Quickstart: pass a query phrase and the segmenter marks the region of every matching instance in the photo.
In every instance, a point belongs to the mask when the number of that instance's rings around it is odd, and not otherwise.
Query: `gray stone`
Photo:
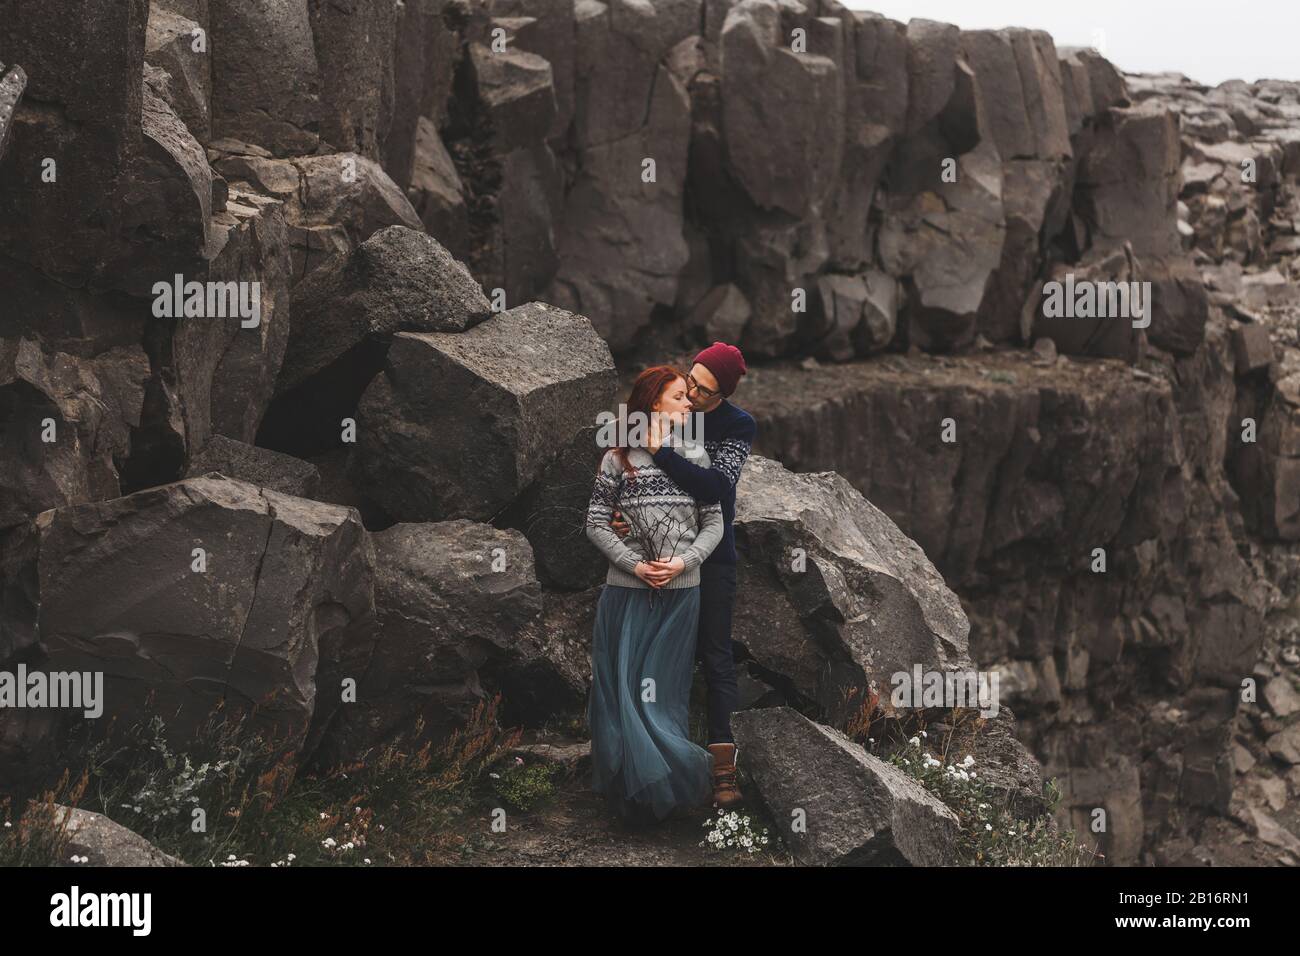
[[[751,455],[738,484],[735,530],[740,563],[734,638],[760,668],[831,716],[842,713],[853,691],[887,687],[892,674],[923,664],[927,669],[944,670],[967,664],[969,624],[959,602],[921,549],[837,473],[797,474],[770,460]]]
[[[26,86],[26,74],[19,65],[7,66],[0,61],[0,159],[4,157],[13,125],[14,113],[21,99]]]
[[[576,432],[595,425],[598,412],[608,409],[615,385],[613,362],[608,349],[584,318],[538,302],[504,312],[462,333],[399,333],[393,337],[383,373],[367,388],[358,410],[358,442],[349,462],[350,475],[394,518],[407,521],[442,520],[458,517],[487,520],[503,510],[540,476]]]
[[[262,146],[279,156],[299,155],[314,152],[320,144],[323,114],[321,68],[312,31],[309,0],[210,0],[211,22],[210,48],[212,59],[212,124],[214,136],[231,137]]]
[[[695,305],[691,318],[691,324],[699,330],[705,341],[739,342],[753,312],[744,294],[733,282],[715,287]]]
[[[134,832],[99,813],[55,804],[55,821],[68,834],[67,852],[69,856],[86,857],[86,862],[59,861],[57,865],[87,867],[179,867],[188,866],[184,862],[162,851]]]
[[[955,866],[959,824],[955,813],[900,770],[871,755],[834,730],[811,721],[789,707],[742,711],[733,717],[733,728],[744,769],[773,818],[787,827],[797,811],[802,811],[807,832],[783,833],[783,840],[799,862],[809,865],[864,866],[876,865]]]
[[[0,407],[5,410],[6,426],[0,433],[0,528],[12,526],[45,509],[117,497],[121,482],[117,464],[131,453],[131,427],[139,425],[146,383],[150,375],[149,360],[140,347],[116,347],[91,360],[43,348],[35,339],[0,339]]]
[[[1283,730],[1271,735],[1267,740],[1266,744],[1271,755],[1277,760],[1285,764],[1292,766],[1300,764],[1300,723],[1294,723]]]
[[[378,164],[369,158],[353,153],[312,156],[293,160],[279,160],[263,156],[241,144],[230,144],[231,152],[220,151],[213,165],[232,184],[243,180],[261,193],[284,202],[292,254],[292,282],[296,284],[317,268],[342,258],[380,229],[396,224],[421,231],[421,220],[407,198]]]
[[[146,40],[146,62],[167,72],[171,76],[169,104],[199,142],[207,142],[211,135],[211,64],[212,52],[206,41],[202,52],[194,50],[196,31],[207,29],[191,19],[181,15],[154,1],[150,6]]]
[[[466,258],[469,251],[468,216],[463,183],[433,121],[422,116],[418,121],[408,195],[426,230],[460,260]]]
[[[292,767],[305,742],[312,719],[326,720],[338,697],[337,675],[329,669],[350,646],[348,632],[373,613],[373,559],[356,511],[280,494],[236,480],[202,476],[106,502],[65,507],[41,514],[39,521],[40,632],[50,669],[103,671],[105,718],[115,718],[121,728],[155,713],[164,713],[172,741],[186,740],[221,702],[230,718],[256,710],[251,725],[282,749]]]
[[[311,499],[319,486],[321,476],[315,465],[271,450],[250,445],[216,434],[190,462],[186,477],[197,477],[211,473],[215,473],[288,495]]]
[[[844,148],[845,125],[843,80],[836,62],[814,45],[805,53],[795,53],[781,27],[781,5],[774,0],[746,0],[729,9],[720,37],[723,126],[730,168],[757,207],[782,210],[793,216],[807,215],[826,196],[837,177]]]
[[[469,271],[430,235],[402,226],[391,226],[374,233],[345,259],[312,274],[295,289],[292,329],[277,388],[283,394],[338,362],[358,360],[357,350],[379,338],[385,339],[400,331],[429,332],[462,332],[491,315],[491,304]],[[376,362],[371,374],[379,370]]]
[[[1271,339],[1267,327],[1260,323],[1248,323],[1233,326],[1232,337],[1236,374],[1241,377],[1266,368],[1273,363],[1275,356]]]
[[[343,706],[326,732],[319,758],[356,760],[367,750],[393,741],[409,745],[425,740],[442,741],[467,721],[475,708],[501,692],[508,707],[540,694],[549,708],[578,706],[586,692],[586,673],[546,654],[543,594],[534,572],[530,547],[520,533],[463,520],[398,524],[371,537],[376,559],[374,652],[354,704]],[[522,691],[531,682],[532,693]]]
[[[496,52],[480,42],[469,46],[469,58],[479,99],[491,130],[494,150],[502,154],[543,140],[549,132],[556,114],[556,100],[550,63],[540,56],[507,46],[504,52]]]
[[[1263,687],[1263,697],[1271,712],[1280,719],[1284,719],[1300,711],[1300,693],[1291,679],[1284,675],[1272,679]]]

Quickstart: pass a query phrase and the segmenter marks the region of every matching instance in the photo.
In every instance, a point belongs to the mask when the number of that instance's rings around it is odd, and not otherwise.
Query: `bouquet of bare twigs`
[[[678,556],[677,549],[690,533],[696,530],[669,513],[649,514],[648,509],[630,508],[620,512],[630,528],[627,540],[636,544],[645,561],[661,560],[666,561]],[[649,591],[649,604],[654,605],[657,588],[651,587]],[[627,481],[632,482],[636,480],[634,476],[628,476]],[[698,507],[695,527],[699,526]]]

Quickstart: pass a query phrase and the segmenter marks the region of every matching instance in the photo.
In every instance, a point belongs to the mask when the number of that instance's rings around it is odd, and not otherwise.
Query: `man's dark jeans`
[[[738,694],[732,638],[732,618],[737,586],[736,565],[706,563],[701,566],[700,605],[697,646],[697,655],[702,663],[707,687],[708,743],[733,743],[730,717],[737,704]]]

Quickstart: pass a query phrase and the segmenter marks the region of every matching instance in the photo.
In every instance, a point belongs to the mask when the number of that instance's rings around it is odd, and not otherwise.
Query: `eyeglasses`
[[[689,395],[692,392],[698,392],[706,399],[714,397],[721,393],[719,390],[713,390],[701,385],[694,379],[692,375],[688,374],[687,379],[687,391]]]

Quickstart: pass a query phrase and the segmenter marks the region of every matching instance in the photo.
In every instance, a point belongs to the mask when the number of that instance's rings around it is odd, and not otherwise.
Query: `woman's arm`
[[[617,507],[621,481],[621,469],[613,452],[607,452],[602,460],[589,503],[585,528],[587,537],[606,557],[614,565],[629,574],[637,574],[637,565],[643,560],[610,527],[611,516]]]

